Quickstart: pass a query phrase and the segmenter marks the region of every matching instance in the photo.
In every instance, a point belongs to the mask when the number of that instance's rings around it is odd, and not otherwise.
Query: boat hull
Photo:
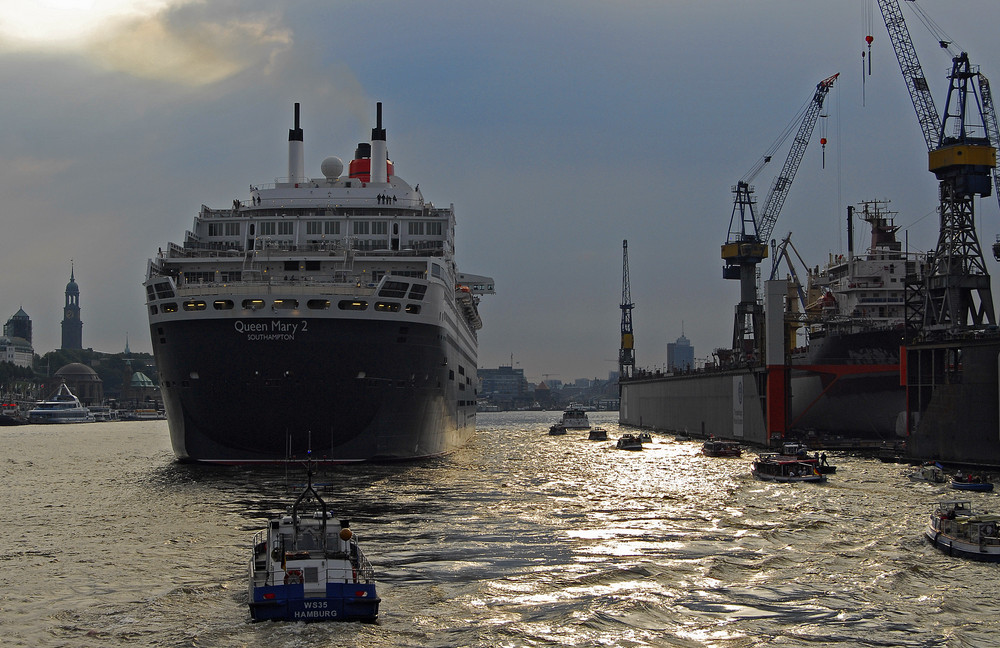
[[[327,583],[326,596],[305,596],[303,584],[295,584],[255,587],[251,589],[249,606],[252,619],[256,621],[269,620],[300,621],[308,622],[319,621],[357,621],[374,622],[377,618],[380,600],[376,594],[375,585],[367,583]]]
[[[762,481],[771,481],[780,483],[803,482],[826,482],[826,476],[822,474],[801,476],[791,476],[770,474],[752,469],[752,475],[756,478]]]
[[[943,552],[950,556],[960,557],[985,562],[1000,562],[1000,546],[994,545],[984,546],[952,537],[935,530],[932,526],[928,526],[925,532],[925,536],[930,543]]]
[[[951,488],[957,490],[981,492],[989,492],[994,490],[994,485],[991,483],[965,483],[952,481],[950,485]]]
[[[296,325],[296,332],[286,335],[247,334],[248,326],[221,319],[161,321],[150,326],[173,449],[179,460],[218,463],[279,462],[308,455],[316,461],[333,463],[413,459],[444,454],[464,444],[474,434],[476,410],[475,358],[461,352],[441,328],[424,324],[339,318],[277,319],[262,320],[277,331]],[[455,372],[446,361],[456,357],[472,371]]]

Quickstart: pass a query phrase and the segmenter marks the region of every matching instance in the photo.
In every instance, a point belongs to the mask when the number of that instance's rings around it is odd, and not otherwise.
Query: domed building
[[[66,383],[69,388],[80,400],[84,405],[99,404],[103,401],[103,382],[96,372],[90,367],[81,363],[72,363],[64,366],[55,372],[54,377]]]

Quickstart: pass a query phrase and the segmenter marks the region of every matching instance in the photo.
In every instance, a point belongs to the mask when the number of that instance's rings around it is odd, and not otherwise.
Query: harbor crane
[[[632,310],[634,306],[631,300],[630,291],[629,268],[627,244],[627,240],[623,240],[623,268],[622,301],[620,307],[622,312],[621,321],[621,344],[619,354],[619,382],[632,378],[634,374],[635,363],[634,348],[634,340],[632,324]],[[622,388],[619,383],[619,394]]]
[[[978,78],[981,89],[983,81],[977,66],[973,66],[965,52],[953,57],[949,88],[944,113],[939,117],[905,23],[898,0],[877,0],[913,104],[928,151],[929,169],[939,180],[939,208],[940,228],[931,268],[925,284],[920,317],[925,332],[933,335],[996,323],[989,278],[975,226],[974,197],[991,195],[991,173],[995,178],[996,150],[989,140],[990,122],[972,78]],[[987,96],[988,105],[992,108],[992,98]]]
[[[732,190],[735,195],[727,242],[722,246],[721,256],[724,261],[723,278],[740,280],[740,301],[736,308],[733,339],[734,362],[741,363],[755,361],[763,340],[763,309],[757,297],[757,266],[768,254],[768,241],[812,134],[826,96],[840,73],[819,82],[805,110],[782,170],[774,179],[759,220],[754,213],[754,188],[750,183],[771,158],[771,154],[766,155]]]

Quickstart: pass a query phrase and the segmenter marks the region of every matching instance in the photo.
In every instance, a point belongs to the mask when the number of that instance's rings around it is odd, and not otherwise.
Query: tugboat
[[[267,529],[256,534],[249,569],[249,607],[252,620],[324,621],[357,621],[374,622],[377,618],[380,599],[376,593],[373,568],[362,552],[347,520],[340,520],[338,526],[332,523],[332,514],[312,483],[312,473],[310,469],[308,485],[295,501],[289,514],[269,520]]]
[[[1000,515],[981,514],[973,513],[970,501],[940,501],[931,515],[924,535],[934,546],[950,555],[990,562],[1000,562],[1000,538],[997,533],[1000,526]]]

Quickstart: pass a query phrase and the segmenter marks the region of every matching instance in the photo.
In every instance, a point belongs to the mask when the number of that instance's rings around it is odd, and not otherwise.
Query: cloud
[[[200,4],[185,6],[146,17],[120,22],[90,42],[87,48],[90,56],[110,70],[119,71],[139,78],[162,81],[190,87],[199,87],[217,83],[251,69],[267,75],[273,68],[276,57],[292,48],[293,40],[291,30],[284,26],[280,14],[264,12],[219,18],[208,13],[209,6]]]

